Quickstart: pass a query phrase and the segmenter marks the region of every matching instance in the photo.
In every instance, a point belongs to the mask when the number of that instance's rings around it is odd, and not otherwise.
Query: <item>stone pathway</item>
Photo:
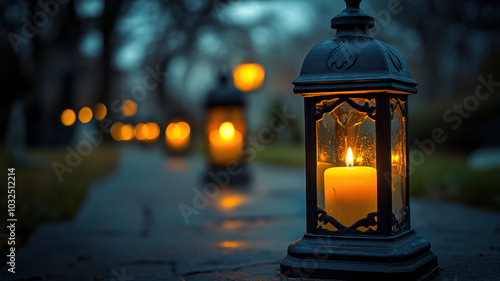
[[[205,167],[202,158],[195,156],[183,160],[167,158],[159,151],[142,147],[127,146],[122,149],[119,165],[114,173],[94,184],[73,221],[44,224],[34,231],[26,245],[17,251],[16,274],[7,273],[5,266],[0,273],[0,280],[110,280],[114,281],[135,280],[279,280],[279,262],[285,255],[289,243],[300,238],[305,229],[305,176],[303,170],[274,165],[258,164],[252,166],[253,182],[249,188],[225,187],[209,200],[206,207],[195,210],[200,213],[190,215],[188,225],[178,209],[181,202],[193,208],[193,199],[202,189],[201,177]],[[456,203],[423,201],[414,199],[412,203],[413,228],[431,241],[434,253],[439,257],[440,270],[433,280],[500,280],[500,214],[472,208]]]

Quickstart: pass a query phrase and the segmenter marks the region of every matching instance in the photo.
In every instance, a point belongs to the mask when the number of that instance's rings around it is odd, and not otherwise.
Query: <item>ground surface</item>
[[[200,179],[205,167],[202,158],[192,157],[184,160],[167,158],[159,151],[137,147],[126,147],[121,150],[118,167],[113,173],[94,184],[73,221],[43,224],[36,229],[25,246],[18,250],[16,257],[16,274],[10,274],[5,266],[0,273],[0,280],[110,280],[114,281],[135,280],[279,280],[279,262],[285,256],[288,244],[300,238],[305,229],[305,175],[302,170],[273,165],[256,164],[252,166],[253,184],[245,189],[228,187],[220,190],[214,198],[209,199],[206,207],[197,209],[198,214],[190,216],[190,223],[186,223],[179,210],[179,202],[193,207],[193,199],[202,186]],[[471,208],[460,204],[438,201],[432,202],[412,199],[412,227],[431,242],[434,253],[438,256],[440,270],[433,280],[499,280],[500,266],[500,213]],[[198,208],[207,202],[199,201]]]

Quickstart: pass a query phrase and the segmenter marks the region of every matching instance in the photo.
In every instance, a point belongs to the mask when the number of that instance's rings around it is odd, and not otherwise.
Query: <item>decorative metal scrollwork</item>
[[[402,72],[406,69],[406,65],[400,54],[391,46],[383,42],[379,42],[386,47],[389,57],[394,67],[397,71]]]
[[[327,66],[331,71],[340,70],[341,68],[345,68],[345,70],[349,69],[355,62],[357,58],[357,54],[359,51],[354,45],[345,40],[341,40],[339,44],[331,50],[326,61]]]
[[[406,206],[403,213],[402,214],[400,220],[399,219],[398,221],[393,212],[392,217],[392,222],[393,232],[396,233],[408,228],[409,226],[409,219],[408,221],[409,215],[409,210],[408,206]]]
[[[377,226],[377,220],[374,218],[377,217],[377,212],[373,212],[368,214],[366,218],[362,218],[349,227],[345,226],[338,221],[334,218],[328,215],[327,215],[326,211],[322,210],[321,208],[317,208],[318,221],[325,225],[329,223],[337,229],[337,231],[333,231],[325,229],[318,225],[318,227],[324,231],[328,232],[343,233],[371,233],[375,231],[370,226]],[[365,232],[357,229],[364,226],[367,230]]]
[[[399,106],[400,109],[403,117],[407,118],[407,109],[406,102],[398,99],[393,99],[395,98],[391,99],[391,120],[393,119],[394,113],[397,107]]]
[[[323,101],[317,105],[315,114],[316,120],[322,119],[325,113],[332,111],[346,101],[350,106],[358,111],[366,113],[370,119],[375,120],[376,116],[376,106],[372,105],[367,101],[362,104],[357,103],[349,98],[344,97],[336,99],[337,100],[333,102],[329,101]]]

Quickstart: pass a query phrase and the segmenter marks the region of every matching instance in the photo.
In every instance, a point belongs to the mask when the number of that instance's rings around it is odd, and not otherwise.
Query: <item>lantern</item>
[[[235,88],[225,75],[221,75],[218,87],[209,92],[206,102],[206,118],[205,131],[207,146],[209,170],[206,177],[205,181],[213,181],[220,171],[225,173],[232,183],[244,183],[248,181],[248,174],[243,156],[243,145],[246,132],[245,109],[245,100],[242,92]]]
[[[306,141],[306,204],[307,230],[303,237],[289,246],[288,255],[281,263],[281,274],[291,277],[328,278],[337,279],[415,280],[437,268],[437,258],[430,250],[430,243],[422,237],[416,235],[410,224],[407,124],[408,120],[408,96],[417,92],[416,83],[411,77],[404,61],[398,52],[389,45],[371,38],[368,31],[374,24],[373,18],[359,9],[359,1],[345,1],[348,7],[331,21],[332,28],[337,29],[336,38],[319,44],[310,51],[303,64],[299,78],[294,81],[294,93],[304,97]]]

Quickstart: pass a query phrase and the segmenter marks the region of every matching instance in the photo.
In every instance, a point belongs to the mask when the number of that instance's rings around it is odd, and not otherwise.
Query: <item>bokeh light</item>
[[[233,75],[233,79],[235,87],[242,91],[246,92],[250,91],[255,90],[261,87],[264,81],[265,74],[265,70],[260,64],[254,63],[246,63],[237,66],[234,70]]]
[[[67,109],[63,111],[60,118],[63,125],[68,126],[69,126],[73,125],[76,120],[76,116],[75,112],[71,109]]]
[[[94,118],[99,121],[103,120],[105,117],[107,113],[107,109],[105,105],[101,103],[99,103],[95,105],[94,110]]]
[[[120,122],[118,122],[113,124],[110,130],[111,135],[116,141],[120,141],[122,140],[121,135],[121,127],[124,125]]]
[[[148,126],[142,123],[138,123],[135,127],[135,138],[138,140],[143,141],[148,139],[149,135],[149,130]]]
[[[234,125],[230,122],[225,122],[223,123],[222,123],[219,129],[219,133],[222,139],[226,140],[227,141],[231,140],[234,136],[235,134],[235,130]]]
[[[151,140],[149,141],[155,140],[158,138],[160,131],[158,124],[157,124],[153,122],[149,122],[144,125],[147,126],[148,130],[148,135],[147,140]]]
[[[130,99],[126,99],[122,104],[121,109],[123,115],[129,117],[133,116],[136,114],[137,110],[137,106],[136,102]]]
[[[169,147],[175,150],[182,150],[188,146],[189,142],[190,131],[190,127],[188,123],[183,121],[179,122],[173,122],[168,125],[165,134],[166,138],[166,142]]]
[[[81,109],[78,114],[78,119],[79,117],[80,122],[85,123],[87,123],[92,119],[93,115],[92,111],[89,107],[85,107]]]
[[[126,141],[131,140],[134,136],[134,126],[133,126],[129,124],[124,124],[126,125],[121,126],[120,131],[120,136],[121,140]]]

